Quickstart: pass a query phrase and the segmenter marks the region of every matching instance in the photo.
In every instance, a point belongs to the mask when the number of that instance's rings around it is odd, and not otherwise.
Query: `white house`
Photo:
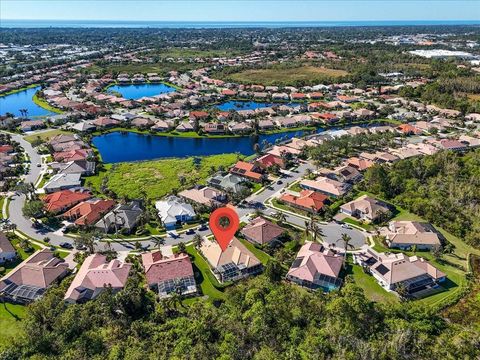
[[[197,216],[193,208],[190,204],[184,202],[181,198],[174,196],[168,196],[165,200],[157,201],[155,204],[156,209],[158,210],[159,216],[166,229],[174,229],[176,225],[192,220]]]
[[[10,261],[14,260],[17,256],[17,254],[14,248],[8,239],[3,232],[0,232],[0,264],[3,264]]]

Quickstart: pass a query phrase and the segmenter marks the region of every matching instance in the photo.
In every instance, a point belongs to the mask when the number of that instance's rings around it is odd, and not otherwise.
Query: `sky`
[[[0,0],[0,19],[65,20],[104,20],[155,21],[338,21],[413,20],[480,20],[480,0],[349,0],[228,0],[82,0]]]

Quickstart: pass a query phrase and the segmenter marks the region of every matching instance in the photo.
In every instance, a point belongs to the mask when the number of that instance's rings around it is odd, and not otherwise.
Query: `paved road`
[[[287,183],[291,183],[304,176],[307,169],[313,170],[314,166],[306,162],[300,164],[295,172],[284,172],[282,179],[282,184],[272,183],[272,185],[261,192],[246,199],[250,203],[255,206],[241,207],[237,208],[240,219],[254,212],[256,208],[260,208],[266,215],[271,215],[277,211],[264,206],[265,201],[270,198],[279,194],[285,187]],[[73,239],[45,229],[37,229],[33,228],[31,221],[22,215],[22,208],[25,201],[25,195],[14,195],[11,200],[10,205],[10,218],[13,223],[17,225],[17,229],[29,236],[40,240],[45,237],[49,237],[53,245],[58,245],[63,242],[73,243]],[[361,247],[365,241],[365,237],[363,233],[355,229],[345,229],[335,223],[328,224],[319,224],[324,234],[324,240],[330,243],[334,243],[341,248],[341,243],[336,243],[343,233],[349,234],[352,239],[352,244],[356,247]],[[25,141],[21,135],[11,135],[15,141],[19,142],[29,156],[32,164],[27,175],[25,177],[25,182],[30,182],[35,183],[44,167],[44,164],[37,168],[37,164],[41,164],[41,158],[29,142]],[[111,243],[113,249],[117,251],[127,251],[135,249],[135,242],[126,240],[124,241],[116,241]],[[175,245],[181,242],[189,242],[193,240],[194,235],[180,234],[178,238],[167,237],[165,240],[166,245]],[[286,213],[287,222],[303,228],[305,227],[305,219],[299,216]],[[152,241],[142,241],[142,245],[146,247],[153,247]],[[203,236],[210,235],[210,230],[206,230],[198,233]],[[98,247],[102,248],[106,245],[99,242]]]

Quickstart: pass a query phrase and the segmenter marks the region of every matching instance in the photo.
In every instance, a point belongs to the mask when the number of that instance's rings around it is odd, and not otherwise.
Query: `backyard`
[[[25,306],[19,305],[15,305],[7,303],[5,304],[1,303],[0,306],[0,350],[7,345],[22,332],[21,321],[25,316],[27,309]]]

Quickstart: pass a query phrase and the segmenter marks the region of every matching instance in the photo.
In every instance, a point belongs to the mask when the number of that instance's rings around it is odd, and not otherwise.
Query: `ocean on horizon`
[[[435,20],[399,21],[277,21],[273,22],[263,21],[242,22],[216,21],[140,21],[95,20],[23,20],[3,19],[0,23],[0,28],[179,28],[243,28],[283,28],[288,27],[292,28],[303,27],[356,27],[369,26],[373,27],[378,26],[407,26],[464,25],[480,25],[480,20]]]

